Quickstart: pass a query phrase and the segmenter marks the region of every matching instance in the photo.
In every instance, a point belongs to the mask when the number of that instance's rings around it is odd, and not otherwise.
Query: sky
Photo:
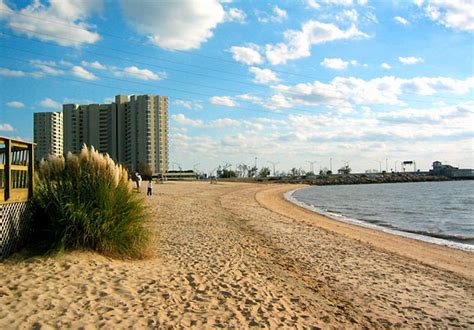
[[[232,1],[204,0],[189,1],[87,0],[48,0],[20,1],[0,0],[0,135],[31,141],[33,137],[33,112],[61,111],[63,103],[110,103],[115,95],[150,94],[169,96],[170,168],[210,171],[223,164],[267,166],[279,172],[295,167],[306,170],[332,167],[333,172],[346,163],[355,171],[400,169],[400,161],[414,160],[418,169],[427,170],[436,159],[463,168],[474,168],[474,0],[384,1],[354,0]]]

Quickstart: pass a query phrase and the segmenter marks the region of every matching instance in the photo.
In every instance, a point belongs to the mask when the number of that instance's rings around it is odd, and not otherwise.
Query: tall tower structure
[[[138,164],[148,164],[154,173],[165,173],[168,169],[168,98],[165,96],[143,95],[139,96],[132,95],[129,100],[125,105],[124,124],[124,143],[125,147],[124,154],[124,163],[133,170],[136,170]]]
[[[168,98],[164,96],[149,95],[131,96],[116,95],[114,104],[93,104],[85,105],[67,104],[63,105],[64,117],[64,152],[70,152],[78,153],[84,143],[95,147],[99,152],[107,153],[116,161],[123,164],[132,171],[137,171],[139,164],[148,165],[154,173],[165,173],[168,169]]]
[[[54,155],[59,156],[63,154],[63,113],[59,112],[36,112],[34,115],[34,142],[36,143],[35,156],[35,161],[37,162],[48,157],[50,155]]]
[[[112,120],[114,112],[114,104],[93,104],[87,105],[63,104],[64,124],[64,152],[70,151],[74,153],[79,153],[84,143],[95,148],[102,153],[108,153],[114,158],[115,154],[113,149]]]

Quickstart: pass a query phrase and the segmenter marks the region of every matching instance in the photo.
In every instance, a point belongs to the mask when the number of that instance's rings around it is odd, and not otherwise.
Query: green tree
[[[346,165],[345,165],[338,170],[338,173],[341,174],[349,174],[351,173],[351,169],[347,163]]]
[[[270,174],[270,169],[267,167],[262,167],[259,173],[259,176],[265,178],[269,176]]]

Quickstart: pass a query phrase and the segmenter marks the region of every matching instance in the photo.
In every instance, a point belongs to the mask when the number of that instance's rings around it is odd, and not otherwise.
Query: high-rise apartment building
[[[132,171],[136,171],[139,164],[149,165],[154,173],[165,173],[168,169],[168,98],[164,96],[147,95],[129,96],[117,95],[113,104],[93,104],[85,105],[67,104],[63,105],[64,117],[64,152],[70,151],[78,153],[84,143],[90,146],[94,146],[100,152],[107,153],[118,162],[126,166]]]
[[[35,154],[35,161],[39,161],[48,157],[50,154],[59,156],[63,154],[63,113],[59,112],[38,112],[34,114],[34,142],[36,143]]]

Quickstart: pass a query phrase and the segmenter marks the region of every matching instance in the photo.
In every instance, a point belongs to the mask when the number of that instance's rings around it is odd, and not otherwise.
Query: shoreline
[[[145,197],[145,205],[151,213],[150,226],[155,236],[153,248],[155,256],[145,260],[114,260],[94,253],[77,251],[54,257],[25,258],[20,254],[0,264],[0,328],[257,328],[419,328],[468,328],[474,326],[474,259],[472,254],[443,247],[439,247],[331,220],[287,202],[282,194],[296,186],[235,183],[181,182],[166,182],[155,186],[153,196]]]
[[[338,221],[349,224],[383,232],[394,235],[432,244],[444,246],[457,250],[474,253],[474,245],[467,244],[437,237],[409,232],[401,230],[393,229],[367,222],[354,218],[347,217],[343,214],[336,214],[332,215],[317,208],[296,199],[293,195],[296,191],[305,188],[301,188],[297,189],[293,189],[284,193],[283,195],[287,201],[291,203],[325,217]]]
[[[431,266],[450,271],[472,280],[474,279],[474,253],[466,251],[394,234],[330,218],[291,202],[286,199],[283,194],[306,187],[309,185],[300,185],[296,189],[292,187],[277,188],[260,191],[256,196],[257,201],[262,205],[266,207],[271,203],[273,207],[268,208],[285,216],[308,223],[323,229],[333,232],[386,251],[410,258]]]

